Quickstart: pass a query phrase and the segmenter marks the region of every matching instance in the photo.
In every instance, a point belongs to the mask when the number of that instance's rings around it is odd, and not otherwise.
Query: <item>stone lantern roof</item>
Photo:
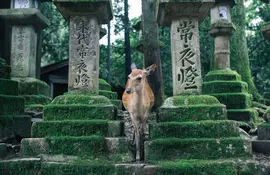
[[[224,3],[229,4],[232,8],[235,4],[235,1],[233,0],[216,0],[215,3],[215,4]]]

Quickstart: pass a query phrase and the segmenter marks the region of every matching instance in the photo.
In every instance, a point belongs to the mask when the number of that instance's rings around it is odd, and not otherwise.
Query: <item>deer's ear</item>
[[[157,65],[156,64],[152,64],[152,65],[148,67],[145,69],[144,70],[145,74],[148,75],[149,75],[153,72],[154,72],[157,67]]]
[[[137,68],[135,63],[132,63],[130,69],[131,67],[131,71],[132,70]]]

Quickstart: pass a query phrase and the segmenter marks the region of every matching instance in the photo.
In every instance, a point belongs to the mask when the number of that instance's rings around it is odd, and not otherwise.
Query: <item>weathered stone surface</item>
[[[270,140],[270,124],[261,124],[263,125],[259,125],[258,128],[258,139],[261,140]]]
[[[158,23],[163,26],[170,26],[172,21],[173,20],[178,19],[184,17],[188,17],[192,18],[195,17],[199,19],[199,21],[202,21],[208,13],[210,9],[215,2],[214,0],[198,0],[194,1],[192,0],[188,1],[178,0],[160,0],[159,2],[157,18]]]
[[[31,25],[35,27],[37,29],[41,29],[46,28],[49,24],[49,20],[37,9],[33,8],[29,8],[27,9],[1,9],[0,12],[0,19],[2,19],[8,22],[9,24],[14,25]]]
[[[201,72],[200,51],[199,40],[198,21],[197,18],[182,18],[179,20],[173,20],[171,26],[171,48],[172,52],[173,88],[173,95],[186,94],[201,94],[201,85],[202,81]]]
[[[258,114],[256,110],[252,108],[248,108],[250,109],[231,109],[227,110],[227,116],[229,120],[243,121],[246,122],[252,122],[252,123],[256,121],[256,119],[258,116]]]
[[[37,39],[37,35],[33,27],[29,25],[27,26],[13,26],[12,28],[11,55],[11,76],[14,77],[36,77],[36,51]]]
[[[81,93],[98,94],[99,86],[98,88],[99,66],[99,32],[100,28],[98,23],[98,19],[96,17],[76,16],[72,16],[70,19],[70,35],[69,62],[69,82],[68,84],[69,88],[69,92],[76,93]]]
[[[269,155],[270,153],[270,140],[252,140],[252,146],[253,152],[266,154]]]
[[[29,138],[25,139],[22,139],[21,144],[21,154],[24,156],[36,156],[40,154],[44,154],[48,152],[49,146],[45,139],[46,138]]]
[[[13,117],[14,123],[14,131],[15,135],[21,138],[27,138],[31,137],[31,124],[32,126],[31,120],[31,116],[23,116],[17,115],[19,116],[15,116]]]
[[[13,0],[12,3],[11,8],[38,8],[37,5],[38,2],[33,0]]]
[[[18,82],[7,79],[1,79],[0,77],[0,94],[3,95],[16,95],[14,96],[18,95]]]
[[[227,1],[223,0],[222,1],[224,2],[220,2],[220,0],[219,1],[215,1],[215,6],[211,8],[211,23],[215,23],[217,21],[223,19],[221,20],[226,20],[230,22],[231,22],[230,5],[229,3],[234,4],[234,0]]]
[[[0,95],[0,115],[19,115],[24,113],[24,98],[22,97],[14,96]]]
[[[86,16],[97,17],[100,24],[107,24],[113,17],[113,11],[112,7],[111,0],[86,0],[82,1],[74,0],[52,0],[53,2],[64,17],[68,20],[73,16]]]

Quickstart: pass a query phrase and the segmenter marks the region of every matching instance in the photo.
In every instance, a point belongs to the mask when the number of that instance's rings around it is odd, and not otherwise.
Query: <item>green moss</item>
[[[38,156],[40,154],[48,154],[49,146],[45,139],[46,138],[26,138],[28,139],[23,139],[21,142],[21,146],[20,155],[23,157],[29,157]]]
[[[22,97],[14,96],[0,95],[0,115],[11,115],[24,114],[24,98]]]
[[[94,159],[102,157],[106,155],[107,154],[104,137],[100,136],[87,136],[75,137],[67,136],[63,136],[61,137],[47,137],[46,140],[48,142],[49,148],[49,153],[52,154],[58,154],[73,155],[77,156],[86,157],[90,159]]]
[[[51,98],[48,97],[43,95],[23,95],[23,96],[25,99],[25,105],[34,105],[32,104],[41,105],[45,105],[50,103],[51,102]]]
[[[215,96],[221,103],[226,105],[227,109],[245,109],[251,107],[252,101],[252,95],[247,93],[219,93],[214,94],[209,94]]]
[[[74,120],[70,121],[66,120],[62,120],[60,121],[54,121],[42,122],[34,123],[32,127],[32,137],[37,137],[37,138],[41,137],[50,136],[80,136],[97,135],[111,137],[115,136],[113,137],[121,136],[122,134],[121,129],[122,129],[121,125],[123,125],[124,124],[119,121],[114,121],[110,122],[106,120]]]
[[[105,105],[110,105],[111,103],[109,99],[103,96],[97,96],[79,95],[60,95],[62,96],[57,96],[52,102],[51,104],[79,104],[92,105],[96,105],[100,104]]]
[[[122,101],[120,100],[110,100],[113,105],[116,106],[117,109],[121,109],[122,111]]]
[[[264,94],[264,98],[270,100],[270,92],[265,92]]]
[[[34,78],[26,77],[28,78],[11,78],[14,80],[19,82],[19,94],[22,95],[40,95],[49,96],[50,90],[48,85],[44,82]]]
[[[215,71],[210,71],[206,76],[205,78],[207,82],[210,81],[220,81],[218,80],[223,81],[241,81],[241,77],[237,72],[230,70],[213,70]]]
[[[99,88],[100,90],[104,90],[111,91],[111,85],[107,83],[104,79],[99,79]]]
[[[164,107],[164,106],[158,109],[157,116],[157,120],[161,122],[170,122],[174,121],[181,122],[190,121],[211,120],[226,120],[226,111],[225,106],[220,104],[221,105],[198,105],[190,106],[182,107],[184,106],[174,107]]]
[[[99,163],[81,163],[83,162],[77,163],[67,163],[69,164],[63,163],[52,163],[46,162],[42,164],[41,173],[41,174],[52,175],[97,175],[107,175],[114,174],[114,165],[106,163],[100,162],[99,160]]]
[[[247,83],[240,81],[212,81],[210,82],[204,82],[202,85],[202,93],[205,94],[220,93],[233,92],[237,93],[238,92],[242,92],[246,93],[248,91],[248,87]]]
[[[118,96],[116,92],[114,92],[103,90],[99,90],[99,95],[104,96],[110,99],[117,99],[117,95]]]
[[[268,106],[265,105],[261,103],[253,101],[252,103],[252,107],[256,107],[261,108],[266,110]]]
[[[270,100],[268,99],[264,99],[262,98],[258,101],[268,106],[270,106]]]
[[[180,138],[210,138],[231,137],[235,137],[239,136],[237,124],[235,122],[231,121],[224,121],[220,120],[222,121],[210,121],[188,122],[173,122],[157,123],[155,124],[153,123],[149,125],[151,139],[162,138],[167,138],[171,137]]]
[[[5,139],[14,137],[14,125],[13,116],[4,116],[6,115],[2,116],[0,114],[0,140],[5,140]]]
[[[18,83],[15,81],[10,80],[6,79],[1,79],[0,77],[0,94],[5,95],[13,95],[17,96],[18,94]]]
[[[147,160],[151,160],[155,161],[160,160],[165,160],[188,159],[215,159],[234,158],[247,157],[251,157],[250,150],[245,150],[242,139],[237,137],[233,138],[209,139],[208,138],[198,139],[181,139],[175,138],[157,139],[150,142],[147,149]]]
[[[185,95],[187,96],[184,95],[180,96],[176,96],[170,97],[164,102],[164,106],[184,106],[201,105],[213,105],[220,104],[218,100],[215,97],[207,95]]]
[[[230,120],[242,121],[247,122],[256,122],[258,117],[258,113],[255,109],[251,108],[247,109],[231,109],[227,111],[229,121]]]
[[[10,79],[11,67],[7,65],[6,61],[4,59],[0,58],[0,78],[9,79]]]
[[[40,160],[36,159],[20,159],[16,160],[12,160],[0,161],[0,170],[1,174],[6,175],[31,175],[38,174],[41,167],[41,163]]]
[[[78,120],[85,119],[83,120],[92,119],[103,119],[114,120],[116,117],[116,108],[112,105],[81,105],[77,104],[61,105],[52,104],[44,106],[44,120],[69,120],[71,119]]]
[[[215,175],[213,174],[220,175],[232,175],[237,174],[237,169],[235,164],[234,161],[230,160],[224,160],[216,161],[210,160],[212,161],[206,160],[180,160],[182,161],[174,162],[161,162],[158,164],[162,166],[158,168],[158,170],[157,174],[160,175],[172,175],[177,174],[202,175]]]

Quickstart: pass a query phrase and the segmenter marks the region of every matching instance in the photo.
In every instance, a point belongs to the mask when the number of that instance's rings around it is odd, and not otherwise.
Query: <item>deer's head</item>
[[[142,90],[145,84],[146,82],[147,84],[147,78],[145,78],[149,75],[156,69],[157,65],[155,64],[152,65],[147,68],[142,70],[143,69],[137,69],[135,64],[133,63],[131,66],[131,70],[132,70],[131,74],[128,76],[128,80],[126,86],[126,93],[129,94],[136,92],[138,92]]]

